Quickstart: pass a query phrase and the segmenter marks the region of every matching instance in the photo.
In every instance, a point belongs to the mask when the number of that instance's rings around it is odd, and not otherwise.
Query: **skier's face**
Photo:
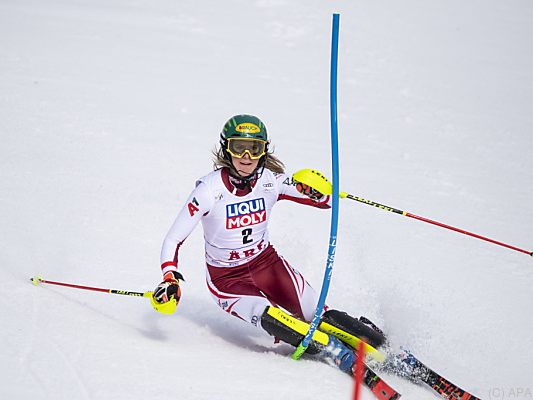
[[[244,153],[246,154],[241,158],[231,156],[232,161],[233,165],[240,176],[245,177],[249,176],[254,172],[258,165],[259,161],[258,159],[255,160],[251,159],[248,153]]]

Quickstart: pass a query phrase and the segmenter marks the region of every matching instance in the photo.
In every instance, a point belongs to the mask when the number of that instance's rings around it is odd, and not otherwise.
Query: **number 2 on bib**
[[[253,238],[252,240],[249,236],[253,235],[252,234],[252,229],[250,228],[245,228],[247,229],[243,229],[241,233],[243,237],[243,244],[247,244],[253,242]]]

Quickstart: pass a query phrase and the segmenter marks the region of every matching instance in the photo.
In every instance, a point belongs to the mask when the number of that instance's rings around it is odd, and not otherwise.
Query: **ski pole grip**
[[[316,170],[310,169],[303,169],[293,174],[293,180],[302,183],[311,187],[321,193],[327,195],[331,195],[333,191],[332,183],[320,172]],[[340,198],[346,198],[349,193],[340,191],[342,192],[338,193]]]
[[[332,184],[323,174],[318,171],[311,169],[303,169],[293,174],[293,180],[304,184],[309,186],[323,194],[330,195],[332,194]]]

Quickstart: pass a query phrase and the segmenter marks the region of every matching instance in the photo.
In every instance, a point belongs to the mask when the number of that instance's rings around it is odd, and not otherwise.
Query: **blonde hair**
[[[224,151],[221,146],[212,151],[213,159],[213,163],[214,169],[219,169],[225,167],[229,168],[230,170],[234,168],[230,160],[224,157]],[[264,167],[270,170],[275,173],[285,173],[285,167],[282,161],[272,154],[272,152],[268,152],[264,157],[266,157]]]

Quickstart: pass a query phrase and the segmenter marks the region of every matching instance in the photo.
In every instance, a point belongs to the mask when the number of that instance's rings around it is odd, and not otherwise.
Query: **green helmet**
[[[225,141],[230,138],[243,138],[256,139],[268,142],[268,136],[266,127],[260,119],[251,115],[236,115],[226,122],[226,123],[221,134],[221,139]]]
[[[242,114],[234,116],[226,122],[220,135],[220,143],[222,152],[225,159],[228,160],[231,166],[230,170],[234,176],[243,179],[234,168],[231,160],[231,156],[228,151],[228,139],[253,139],[263,141],[265,142],[264,150],[265,154],[260,158],[256,170],[247,178],[248,180],[255,176],[258,170],[262,170],[264,168],[268,154],[268,136],[266,127],[260,119],[251,115]]]

